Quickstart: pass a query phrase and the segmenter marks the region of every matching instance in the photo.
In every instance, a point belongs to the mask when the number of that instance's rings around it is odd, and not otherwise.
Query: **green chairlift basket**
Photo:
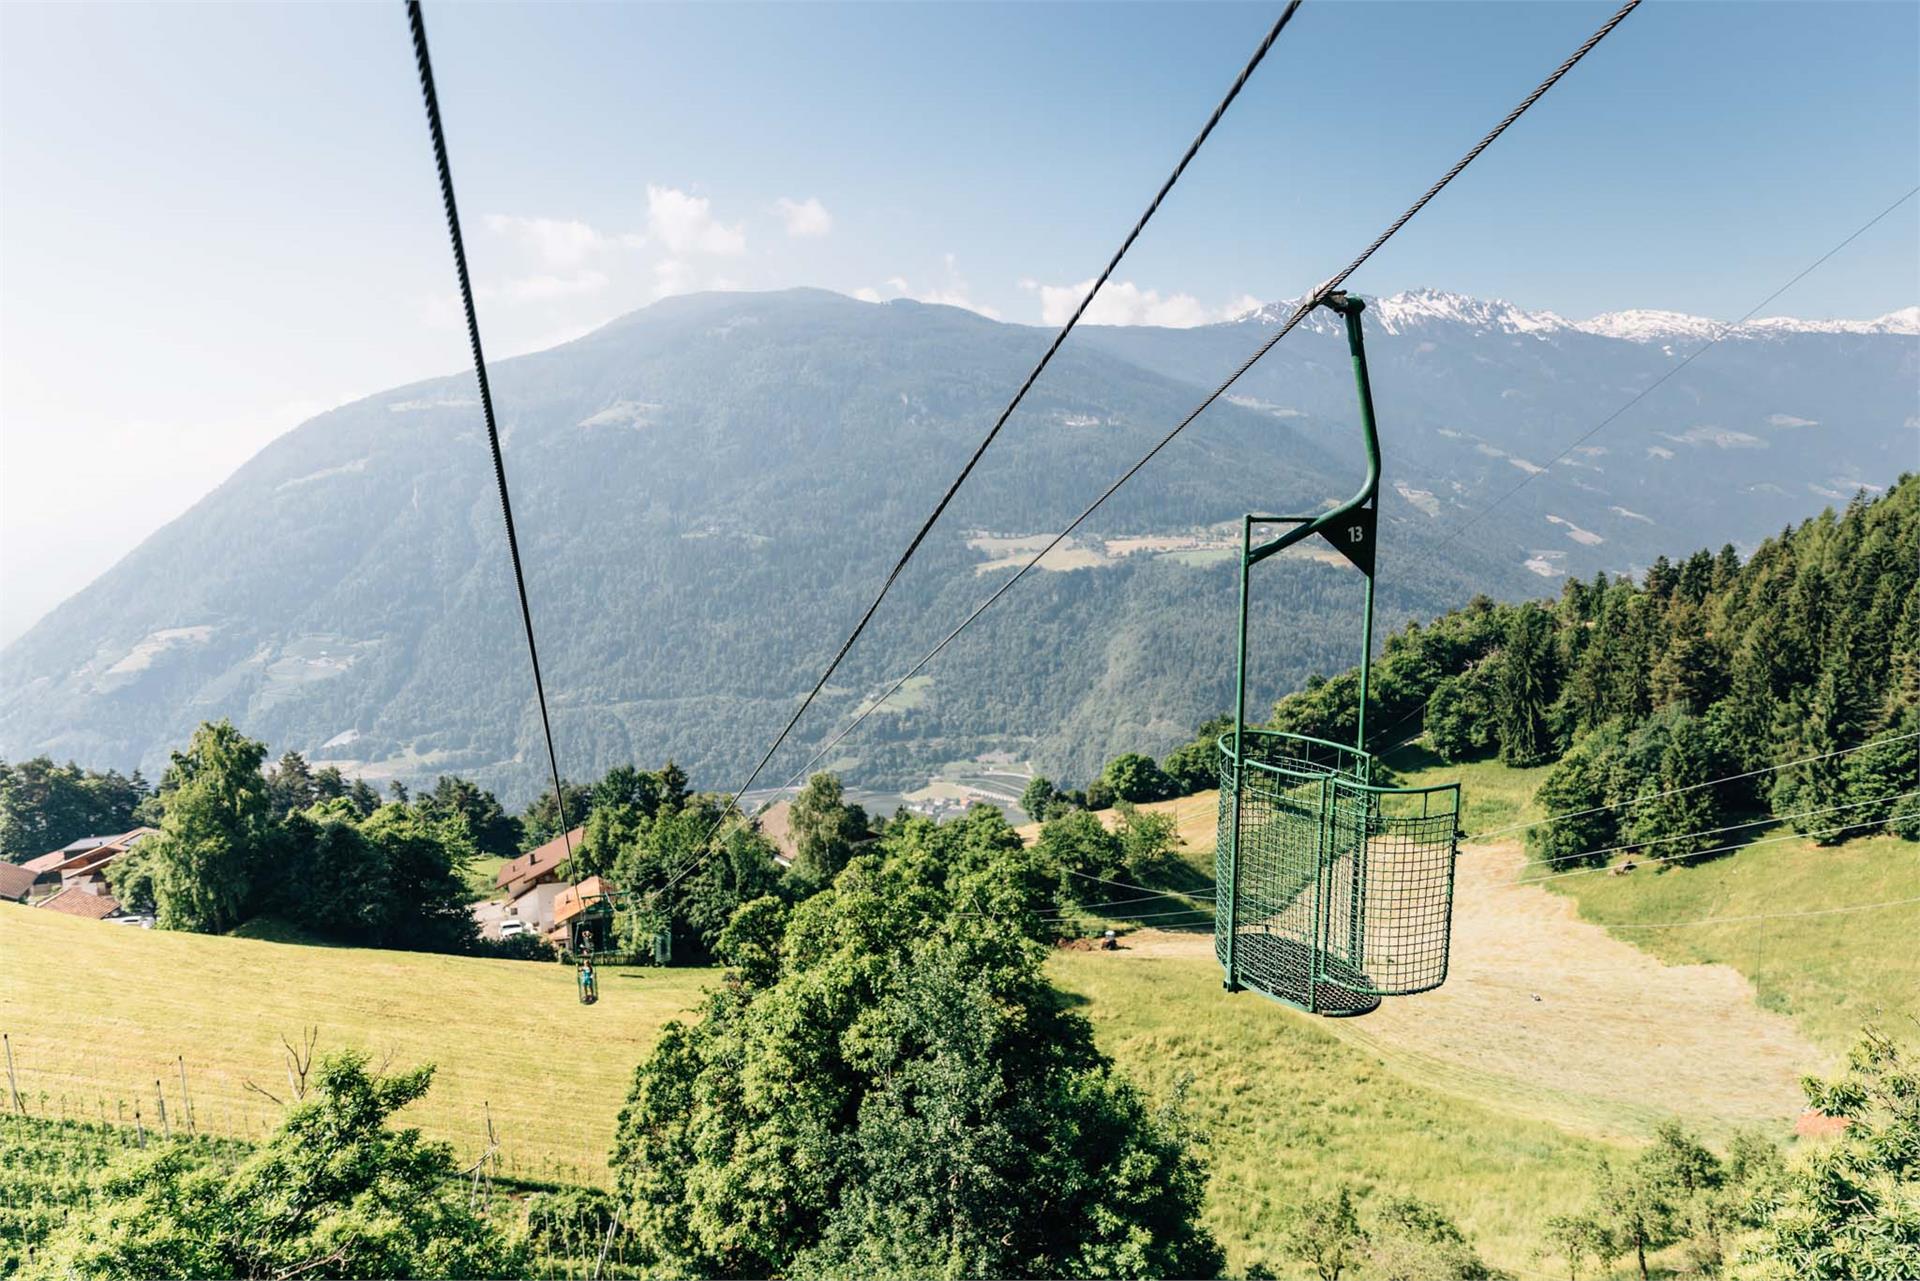
[[[1334,292],[1322,302],[1345,318],[1368,454],[1367,482],[1349,501],[1314,517],[1246,516],[1243,527],[1234,730],[1220,739],[1220,802],[1216,850],[1215,948],[1228,990],[1251,989],[1310,1012],[1332,1015],[1366,1014],[1384,998],[1437,988],[1447,977],[1459,810],[1458,784],[1402,789],[1372,784],[1373,759],[1364,749],[1374,601],[1374,549],[1381,461],[1361,329],[1362,300]],[[1365,600],[1356,741],[1354,747],[1245,725],[1249,573],[1261,561],[1315,534],[1326,539],[1365,575]],[[1285,531],[1256,541],[1256,529],[1279,526]]]

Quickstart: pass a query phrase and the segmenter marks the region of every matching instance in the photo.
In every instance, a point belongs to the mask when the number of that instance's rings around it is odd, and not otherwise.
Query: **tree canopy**
[[[1213,1275],[1223,1263],[1218,1246],[1198,1221],[1204,1175],[1176,1113],[1148,1105],[1093,1045],[1090,1028],[1044,977],[1044,915],[1054,876],[995,811],[979,809],[945,826],[914,817],[894,821],[876,847],[857,854],[826,889],[792,908],[768,897],[740,908],[719,943],[734,972],[693,1024],[672,1023],[638,1071],[619,1125],[613,1164],[624,1217],[643,1253],[660,1270],[714,1276]]]
[[[86,1212],[73,1214],[28,1272],[47,1281],[74,1276],[139,1280],[154,1277],[466,1278],[525,1274],[529,1261],[523,1246],[471,1205],[447,1144],[426,1141],[412,1128],[392,1129],[387,1123],[396,1111],[425,1094],[434,1074],[431,1065],[390,1075],[372,1071],[363,1055],[344,1053],[321,1062],[311,1094],[292,1105],[273,1135],[250,1157],[230,1172],[200,1167],[181,1143],[166,1142],[121,1158],[104,1181],[101,1198]]]

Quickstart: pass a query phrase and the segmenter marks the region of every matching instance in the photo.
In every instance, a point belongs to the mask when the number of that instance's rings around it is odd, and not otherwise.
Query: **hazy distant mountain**
[[[702,786],[729,786],[809,685],[911,532],[1050,335],[948,308],[798,292],[672,298],[554,350],[498,364],[494,380],[564,769],[585,777],[618,760],[678,757]],[[457,769],[523,798],[538,785],[537,724],[471,375],[463,372],[351,403],[297,428],[0,654],[0,756],[38,753],[153,771],[201,718],[228,714],[254,735],[374,774],[418,778]],[[1764,321],[1744,328],[1454,542],[1452,530],[1705,341],[1687,317],[1632,312],[1579,324],[1501,304],[1421,291],[1382,300],[1369,313],[1369,342],[1387,455],[1381,602],[1392,618],[1431,614],[1472,594],[1553,591],[1555,574],[1629,569],[1703,543],[1750,541],[1920,462],[1916,312],[1852,327]],[[1129,486],[1054,566],[1019,586],[909,692],[842,747],[840,768],[874,782],[989,748],[1007,748],[1074,778],[1120,748],[1170,745],[1230,698],[1234,577],[1219,525],[1250,509],[1305,509],[1350,492],[1360,473],[1349,366],[1337,328],[1324,317],[1294,336]],[[1061,526],[1251,349],[1282,306],[1191,331],[1093,327],[1072,342],[984,461],[800,737],[809,746],[994,588],[1031,538]],[[1309,558],[1261,567],[1255,677],[1260,701],[1353,657],[1359,587],[1351,570]]]

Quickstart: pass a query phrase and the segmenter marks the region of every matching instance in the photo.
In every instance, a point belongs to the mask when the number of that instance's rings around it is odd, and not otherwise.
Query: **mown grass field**
[[[1669,963],[1722,963],[1752,979],[1763,1007],[1787,1014],[1828,1051],[1843,1052],[1870,1021],[1911,1043],[1920,1043],[1920,902],[1865,911],[1834,910],[1920,897],[1920,844],[1879,835],[1825,848],[1801,839],[1758,845],[1692,868],[1641,868],[1629,876],[1573,875],[1546,884],[1577,901],[1582,916]],[[1786,829],[1755,829],[1756,840],[1781,836]]]
[[[277,1117],[276,1105],[244,1088],[248,1079],[284,1099],[287,1087],[281,1036],[299,1044],[307,1027],[317,1028],[320,1052],[354,1046],[402,1067],[431,1061],[439,1067],[432,1092],[407,1114],[413,1123],[467,1155],[480,1151],[490,1110],[508,1174],[602,1183],[614,1125],[634,1068],[664,1023],[694,1005],[716,972],[697,969],[603,970],[601,1004],[587,1009],[577,1003],[572,969],[553,963],[513,962],[146,931],[0,904],[0,1030],[8,1034],[26,1103],[34,1114],[115,1120],[138,1104],[147,1125],[157,1125],[156,1087],[165,1091],[172,1122],[180,1120],[179,1055],[201,1130],[255,1138]]]
[[[1289,1211],[1304,1195],[1328,1193],[1342,1181],[1435,1202],[1472,1234],[1487,1260],[1531,1276],[1541,1270],[1532,1253],[1544,1218],[1582,1207],[1595,1157],[1618,1148],[1410,1082],[1376,1056],[1333,1035],[1326,1024],[1249,993],[1226,994],[1211,956],[1061,951],[1051,966],[1057,982],[1083,999],[1099,1042],[1141,1087],[1162,1098],[1186,1081],[1188,1114],[1203,1132],[1213,1173],[1206,1218],[1227,1247],[1233,1273],[1262,1261],[1286,1277],[1299,1269],[1281,1250]]]
[[[1832,1055],[1844,1051],[1869,1021],[1914,1041],[1920,1035],[1920,902],[1864,911],[1839,910],[1920,897],[1920,845],[1887,836],[1860,837],[1830,848],[1796,838],[1782,825],[1749,828],[1738,834],[1753,844],[1692,867],[1644,864],[1628,876],[1588,872],[1538,881],[1541,888],[1573,898],[1582,917],[1669,964],[1724,964],[1752,981],[1762,1008],[1789,1015],[1804,1032]],[[1537,820],[1544,814],[1530,799],[1545,771],[1509,769],[1491,761],[1454,767],[1417,757],[1394,760],[1410,783],[1462,779],[1469,834]],[[1544,870],[1528,863],[1516,875],[1539,878]],[[1524,833],[1512,832],[1501,839],[1518,842]]]
[[[475,1156],[491,1109],[507,1176],[604,1184],[606,1153],[631,1072],[663,1023],[695,1003],[714,970],[608,972],[600,1005],[582,1010],[566,967],[142,931],[8,906],[0,909],[0,1029],[9,1033],[27,1106],[34,1115],[115,1121],[139,1103],[144,1124],[156,1126],[155,1081],[166,1092],[171,1123],[181,1125],[177,1055],[184,1057],[199,1130],[258,1139],[278,1110],[243,1087],[247,1079],[285,1097],[282,1033],[298,1044],[305,1027],[318,1027],[320,1051],[355,1046],[399,1064],[438,1063],[435,1087],[404,1119]],[[1578,1201],[1592,1156],[1606,1145],[1413,1084],[1314,1021],[1247,994],[1228,999],[1209,958],[1162,954],[1059,953],[1051,964],[1056,979],[1083,999],[1101,1045],[1149,1092],[1163,1097],[1190,1073],[1189,1102],[1216,1173],[1207,1213],[1238,1266],[1278,1256],[1281,1211],[1301,1194],[1345,1178],[1434,1200],[1476,1232],[1490,1257],[1524,1269],[1538,1221]]]

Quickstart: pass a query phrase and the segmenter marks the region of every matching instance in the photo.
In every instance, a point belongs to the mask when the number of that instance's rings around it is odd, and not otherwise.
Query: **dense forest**
[[[1557,601],[1505,604],[1485,599],[1389,635],[1371,678],[1369,747],[1377,752],[1417,738],[1445,762],[1492,758],[1517,767],[1550,766],[1537,797],[1558,820],[1528,832],[1530,847],[1544,860],[1577,865],[1638,847],[1664,862],[1682,862],[1737,844],[1743,819],[1769,815],[1822,843],[1880,830],[1920,841],[1920,477],[1907,475],[1878,497],[1863,496],[1763,541],[1744,562],[1732,546],[1654,562],[1641,581],[1605,575],[1566,581]],[[1158,764],[1136,753],[1116,757],[1085,790],[1063,794],[1047,779],[1035,780],[1024,806],[1038,818],[1078,805],[1161,799],[1213,786],[1214,738],[1231,725],[1218,719]],[[1275,704],[1270,724],[1281,730],[1350,743],[1356,735],[1358,668],[1309,683]]]

